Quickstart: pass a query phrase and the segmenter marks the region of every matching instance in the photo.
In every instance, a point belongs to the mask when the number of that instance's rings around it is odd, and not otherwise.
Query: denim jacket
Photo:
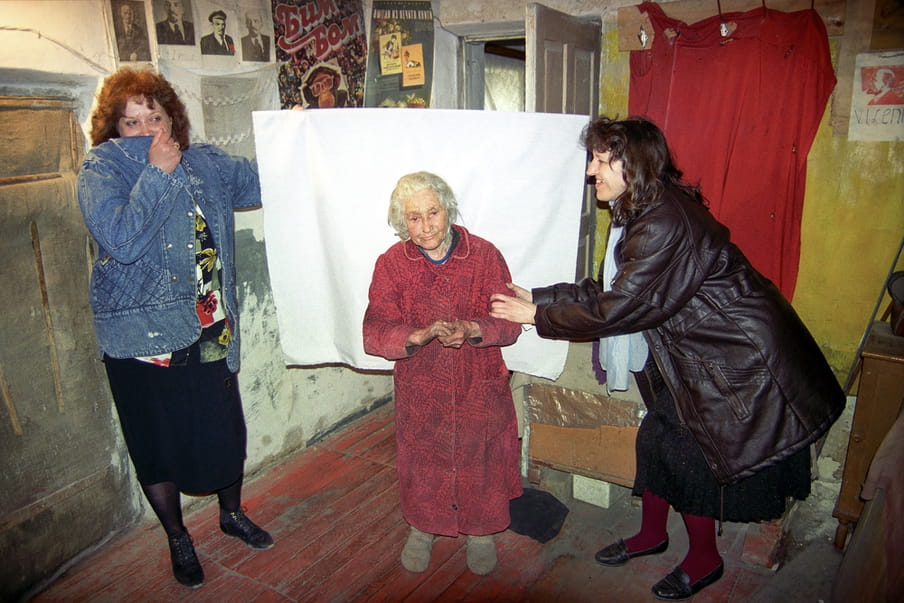
[[[155,355],[185,348],[198,340],[202,328],[196,311],[195,204],[199,205],[211,230],[222,266],[222,293],[233,336],[227,351],[227,364],[234,373],[239,368],[239,326],[234,257],[234,209],[260,206],[260,189],[256,166],[244,158],[232,157],[210,145],[194,144],[182,152],[182,161],[170,175],[147,161],[151,137],[114,138],[90,150],[78,174],[78,200],[88,229],[99,248],[91,273],[90,296],[99,348],[111,357],[122,358]]]

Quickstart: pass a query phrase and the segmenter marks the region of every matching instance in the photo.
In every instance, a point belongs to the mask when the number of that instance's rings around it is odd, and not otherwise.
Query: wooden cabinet
[[[850,522],[857,522],[865,502],[859,498],[861,489],[876,451],[889,429],[896,419],[904,401],[904,337],[894,335],[888,322],[874,322],[861,353],[860,378],[840,490],[833,514],[840,521],[835,536],[835,546],[839,549],[844,548]]]

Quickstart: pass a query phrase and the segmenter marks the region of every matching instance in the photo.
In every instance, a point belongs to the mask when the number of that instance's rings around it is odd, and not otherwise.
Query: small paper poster
[[[848,136],[849,140],[876,141],[904,140],[904,53],[900,52],[861,53],[856,58]]]
[[[421,86],[425,84],[425,72],[423,64],[423,48],[422,44],[405,45],[402,49],[402,87]]]
[[[380,36],[380,69],[381,75],[386,75],[402,73],[401,47],[400,34],[396,33],[386,34]]]
[[[372,0],[371,30],[366,69],[365,106],[370,107],[398,108],[402,107],[419,108],[429,107],[432,81],[434,42],[434,18],[430,0]]]

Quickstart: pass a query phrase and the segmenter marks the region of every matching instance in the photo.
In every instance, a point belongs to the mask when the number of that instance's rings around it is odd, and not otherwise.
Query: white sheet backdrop
[[[285,362],[292,365],[340,363],[363,369],[391,370],[393,363],[364,353],[361,329],[375,259],[398,239],[386,220],[390,193],[401,175],[419,170],[433,171],[449,182],[459,203],[461,224],[501,249],[516,283],[527,288],[574,280],[585,154],[579,143],[580,131],[588,120],[585,116],[472,111],[391,109],[321,109],[305,111],[260,111],[253,114],[258,164],[260,168],[267,256]],[[532,329],[523,333],[515,345],[503,349],[507,365],[513,370],[555,380],[562,371],[567,353],[567,342],[543,340]]]

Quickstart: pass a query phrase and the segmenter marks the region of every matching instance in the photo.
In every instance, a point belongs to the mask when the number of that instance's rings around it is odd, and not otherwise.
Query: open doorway
[[[487,42],[484,47],[485,64],[484,69],[484,109],[495,111],[525,111],[525,39],[519,39],[498,40]]]
[[[532,2],[526,9],[523,29],[504,27],[496,31],[460,32],[460,82],[459,105],[462,109],[562,113],[595,117],[598,111],[601,39],[601,23],[597,17],[581,17],[569,15]],[[579,233],[579,244],[575,278],[580,279],[594,275],[594,252],[596,233],[596,198],[589,186],[584,195]]]
[[[468,109],[523,112],[525,108],[525,38],[492,39],[485,40],[469,38],[464,40],[462,46],[463,50],[462,65],[464,65],[463,90],[463,107]]]

